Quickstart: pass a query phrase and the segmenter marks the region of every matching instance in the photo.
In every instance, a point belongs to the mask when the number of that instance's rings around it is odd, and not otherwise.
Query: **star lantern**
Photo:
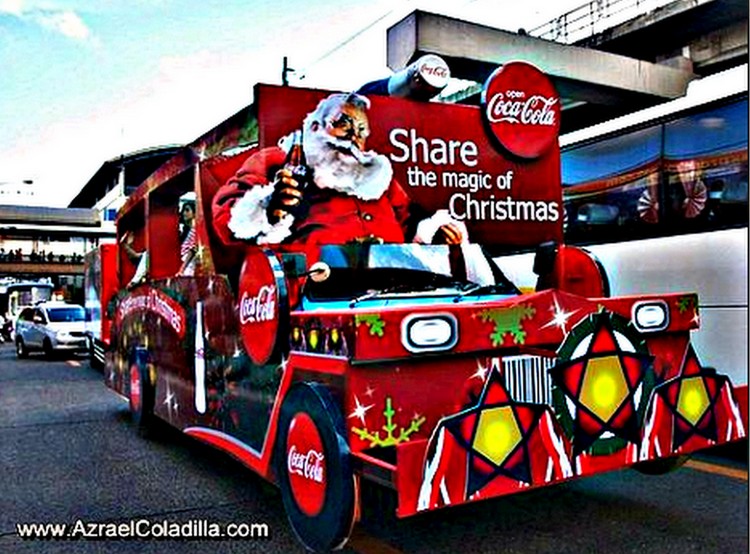
[[[655,382],[652,366],[653,358],[649,354],[643,342],[625,318],[603,311],[583,320],[569,333],[559,350],[559,363],[549,370],[553,383],[553,401],[558,419],[572,443],[574,457],[586,451],[595,455],[610,454],[623,448],[629,443],[638,445],[646,405]]]
[[[672,451],[676,452],[691,439],[698,438],[715,444],[719,439],[717,412],[722,409],[728,413],[732,409],[722,405],[722,389],[729,384],[726,376],[716,374],[713,370],[701,367],[693,348],[689,345],[682,367],[680,375],[658,386],[654,391],[657,401],[661,400],[672,416]]]
[[[528,440],[546,409],[545,405],[515,402],[510,396],[504,385],[499,371],[493,368],[490,372],[479,397],[475,404],[452,416],[445,418],[443,422],[446,432],[450,433],[459,445],[467,454],[466,498],[470,497],[499,477],[504,477],[528,484],[532,483],[532,454],[528,447]]]

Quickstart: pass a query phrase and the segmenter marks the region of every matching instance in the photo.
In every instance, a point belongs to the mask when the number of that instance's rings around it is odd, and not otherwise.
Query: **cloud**
[[[40,9],[27,7],[23,0],[0,0],[0,12],[12,15],[24,21],[33,23],[76,41],[86,41],[92,39],[92,32],[81,17],[75,12],[71,10],[55,9]]]
[[[0,13],[6,13],[18,16],[20,17],[23,12],[23,0],[0,0]]]
[[[31,19],[46,28],[58,32],[67,37],[76,40],[88,40],[91,36],[91,32],[83,20],[74,11],[39,11],[31,14]]]

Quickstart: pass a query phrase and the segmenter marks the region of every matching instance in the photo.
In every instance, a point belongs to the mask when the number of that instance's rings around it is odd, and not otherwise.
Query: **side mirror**
[[[558,247],[557,243],[550,241],[541,244],[537,247],[533,264],[533,272],[540,277],[548,275],[552,273],[555,267],[555,262],[557,258],[558,251]]]
[[[610,293],[609,281],[605,269],[596,257],[590,252],[580,247],[564,245],[555,248],[555,255],[550,257],[552,264],[548,267],[547,250],[538,251],[535,261],[534,271],[538,273],[537,291],[553,288],[583,297],[594,298],[608,297]],[[545,272],[537,272],[537,261],[539,261],[539,269],[550,269]]]

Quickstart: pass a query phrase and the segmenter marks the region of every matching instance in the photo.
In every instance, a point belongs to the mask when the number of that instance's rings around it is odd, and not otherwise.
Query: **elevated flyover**
[[[735,19],[742,11],[735,0],[677,0],[663,8],[619,26],[619,31],[609,29],[606,41],[602,32],[571,44],[532,36],[524,31],[513,32],[422,11],[413,12],[390,28],[387,33],[387,64],[396,72],[420,56],[429,53],[440,55],[447,61],[454,77],[482,84],[495,68],[509,61],[519,59],[533,63],[550,76],[563,100],[562,133],[567,132],[684,95],[690,81],[698,77],[690,63],[680,63],[681,50],[678,45],[735,24],[743,25],[743,20],[728,23],[727,16],[717,14],[723,4],[731,5],[728,16]],[[479,103],[478,87],[474,87],[474,93],[461,100],[467,103]],[[552,27],[559,32],[560,22]],[[675,22],[680,28],[671,29]],[[698,22],[707,17],[709,22]],[[545,35],[542,28],[537,34]]]
[[[101,239],[114,239],[114,229],[103,227],[99,212],[89,208],[63,208],[32,206],[0,205],[0,276],[28,277],[33,278],[44,276],[83,275],[83,254]],[[76,241],[77,255],[71,254],[72,247],[70,243]]]

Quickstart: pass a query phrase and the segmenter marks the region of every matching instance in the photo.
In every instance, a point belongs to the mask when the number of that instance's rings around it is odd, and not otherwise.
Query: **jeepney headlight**
[[[665,330],[669,324],[669,312],[667,304],[663,301],[648,301],[636,303],[633,307],[632,312],[632,319],[636,329],[642,332],[651,332]]]
[[[456,319],[452,314],[444,313],[440,314],[417,314],[406,317],[403,321],[401,327],[402,343],[407,350],[414,353],[447,350],[456,345],[458,338],[458,328]]]

